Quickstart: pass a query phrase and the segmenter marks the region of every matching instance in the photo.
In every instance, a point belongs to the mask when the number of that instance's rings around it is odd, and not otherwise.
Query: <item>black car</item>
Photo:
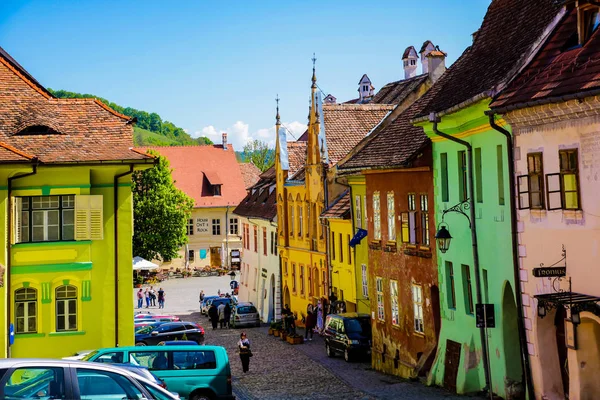
[[[324,332],[326,352],[329,357],[333,357],[337,353],[343,353],[346,361],[349,362],[356,357],[370,355],[371,353],[371,327],[370,316],[366,314],[352,313],[345,313],[341,314],[332,314],[327,316]]]
[[[139,333],[135,334],[135,343],[137,346],[156,345],[163,341],[182,340],[188,340],[196,342],[198,344],[204,344],[204,329],[199,325],[195,323],[182,321],[183,322],[177,322],[165,323],[148,333]]]

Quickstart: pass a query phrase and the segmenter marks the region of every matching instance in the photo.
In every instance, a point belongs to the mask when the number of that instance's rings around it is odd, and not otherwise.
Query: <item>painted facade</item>
[[[240,284],[238,297],[240,301],[252,302],[258,309],[263,322],[269,322],[279,319],[281,311],[280,296],[280,269],[277,245],[278,234],[277,229],[277,214],[275,172],[275,167],[272,167],[260,176],[260,180],[252,187],[246,197],[234,211],[235,215],[239,216],[240,220],[243,245],[239,283]]]
[[[228,268],[239,269],[241,265],[242,233],[239,218],[233,214],[233,210],[247,194],[247,184],[242,173],[242,165],[237,162],[233,147],[227,143],[227,136],[223,133],[223,143],[219,145],[155,147],[150,148],[169,159],[176,188],[183,191],[194,200],[195,204],[187,226],[188,244],[180,249],[178,258],[163,263],[161,267],[169,270],[201,269],[207,267]],[[258,180],[258,172],[253,180]]]
[[[133,171],[151,167],[153,159],[131,149],[133,142],[132,120],[117,113],[95,99],[56,99],[4,51],[0,49],[0,189],[0,217],[6,228],[0,234],[3,247],[0,256],[2,283],[0,290],[1,314],[0,356],[58,358],[71,355],[83,349],[133,345],[132,262],[133,209],[130,176]],[[9,345],[9,325],[14,325],[14,344]]]
[[[600,212],[597,199],[600,188],[597,180],[599,151],[596,144],[600,131],[600,84],[589,77],[598,69],[597,59],[600,53],[600,35],[597,22],[587,17],[600,11],[600,6],[580,1],[578,5],[570,4],[561,11],[560,20],[551,36],[520,76],[495,98],[491,108],[510,123],[514,136],[520,272],[528,350],[536,399],[595,399],[600,391],[600,384],[597,378],[600,370],[600,289],[595,276]],[[565,268],[565,277],[536,277],[533,272],[551,266]],[[574,36],[580,44],[569,48],[567,41]],[[530,103],[534,98],[537,104]]]
[[[354,246],[354,262],[357,312],[371,314],[371,307],[369,297],[368,249],[368,241],[364,239]],[[367,230],[367,221],[366,188],[365,177],[362,175],[352,175],[348,177],[348,183],[350,187],[353,226],[354,226],[353,234],[357,232],[357,228]]]

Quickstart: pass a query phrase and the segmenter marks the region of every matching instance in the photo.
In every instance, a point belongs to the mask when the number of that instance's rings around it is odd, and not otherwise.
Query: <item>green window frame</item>
[[[21,210],[20,226],[16,226],[20,231],[20,237],[17,243],[75,241],[75,195],[55,195],[53,196],[28,196],[16,198]]]
[[[77,321],[78,317],[77,312],[77,287],[72,285],[64,285],[58,287],[55,289],[56,313],[56,332],[69,331],[77,331]]]
[[[27,288],[21,288],[14,291],[15,307],[15,334],[30,333],[37,333],[37,290],[29,287]]]

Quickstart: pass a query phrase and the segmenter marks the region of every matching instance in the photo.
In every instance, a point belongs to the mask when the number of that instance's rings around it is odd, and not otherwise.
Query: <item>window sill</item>
[[[84,241],[48,241],[32,242],[28,242],[16,243],[11,245],[12,248],[24,248],[32,247],[55,246],[63,246],[84,245],[88,245],[92,244],[92,240],[86,240]]]
[[[426,337],[424,333],[415,331],[413,331],[413,336],[418,336],[416,337],[424,338]]]
[[[62,332],[53,332],[49,333],[49,336],[71,336],[84,335],[87,333],[84,331],[66,331]]]
[[[583,219],[583,211],[581,210],[563,210],[563,216],[564,218],[574,220],[578,220]]]
[[[38,338],[47,336],[44,334],[46,333],[15,333],[15,339]]]

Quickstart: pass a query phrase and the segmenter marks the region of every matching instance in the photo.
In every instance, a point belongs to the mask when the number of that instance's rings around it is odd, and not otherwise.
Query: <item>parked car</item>
[[[234,400],[232,393],[230,364],[225,348],[220,346],[181,346],[173,345],[169,346],[149,346],[143,347],[135,346],[98,349],[86,357],[87,361],[94,362],[113,358],[127,360],[130,364],[145,366],[158,377],[164,381],[169,389],[190,400]]]
[[[219,298],[219,296],[205,296],[205,297],[201,303],[200,304],[200,310],[202,315],[207,315],[208,309],[210,306],[210,301],[216,298]]]
[[[346,361],[349,362],[357,356],[365,356],[371,354],[371,323],[369,314],[349,313],[333,314],[327,316],[324,332],[326,352],[329,357],[333,357],[337,353],[343,353]]]
[[[0,364],[0,399],[26,399],[30,398],[61,399],[134,399],[144,398],[148,399],[169,400],[180,399],[177,395],[173,394],[138,374],[116,366],[75,361],[42,359],[1,359]]]
[[[154,374],[147,368],[143,366],[131,364],[132,363],[117,363],[112,365],[122,368],[137,374],[145,378],[159,386],[165,389],[167,389],[165,382],[159,378]]]
[[[86,355],[90,353],[93,350],[84,350],[76,352],[73,356],[64,357],[61,359],[68,360],[79,360],[83,359]]]
[[[134,324],[134,329],[135,333],[141,332],[142,330],[146,331],[147,330],[150,332],[166,322],[158,321],[145,321],[143,322]]]
[[[195,346],[199,345],[196,342],[187,340],[178,340],[174,341],[163,341],[157,344],[160,346],[174,346],[172,345],[179,346],[187,346],[191,345]]]
[[[194,341],[198,344],[204,343],[204,329],[196,323],[192,322],[172,322],[162,324],[149,332],[145,333],[135,333],[135,344],[139,346],[155,345],[162,341],[176,340],[184,340],[190,340]]]
[[[176,316],[170,315],[145,315],[138,317],[137,314],[134,318],[134,323],[138,323],[146,321],[152,321],[171,322],[175,322],[180,321],[180,318]]]
[[[245,302],[239,303],[233,307],[230,320],[230,325],[235,328],[239,327],[250,326],[255,326],[259,327],[261,323],[260,316],[255,306],[252,303]]]

